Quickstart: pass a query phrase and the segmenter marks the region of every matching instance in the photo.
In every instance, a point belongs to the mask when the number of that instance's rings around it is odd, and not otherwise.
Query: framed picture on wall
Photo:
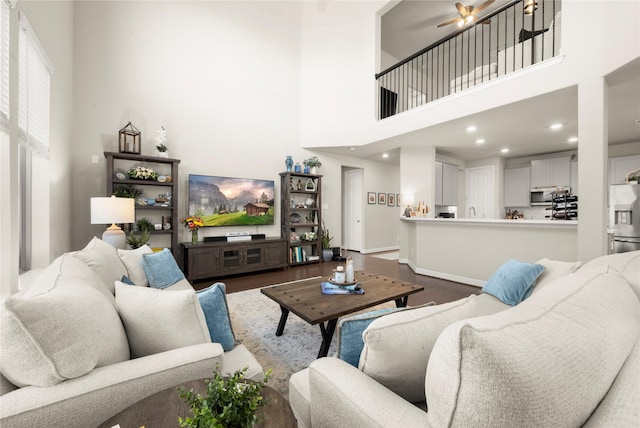
[[[398,194],[396,196],[396,206],[398,206],[399,207],[401,203],[401,196],[402,195]]]
[[[387,202],[388,206],[395,206],[395,194],[391,193],[390,192],[387,196]]]
[[[376,204],[376,192],[368,192],[368,204]]]
[[[386,205],[386,193],[378,193],[378,204],[382,205]]]

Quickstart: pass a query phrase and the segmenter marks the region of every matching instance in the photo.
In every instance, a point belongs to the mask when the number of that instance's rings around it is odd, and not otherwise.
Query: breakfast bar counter
[[[543,258],[566,261],[576,261],[578,256],[577,220],[527,220],[444,218],[401,217],[400,234],[400,262],[407,264],[417,273],[478,286],[482,286],[497,268],[509,259],[515,259],[525,262],[534,262]]]

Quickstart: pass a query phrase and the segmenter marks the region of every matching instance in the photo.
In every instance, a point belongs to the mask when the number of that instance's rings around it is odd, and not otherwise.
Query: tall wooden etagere
[[[151,230],[150,246],[156,246],[153,242],[167,242],[161,239],[162,236],[168,236],[170,245],[157,245],[170,248],[177,260],[179,250],[178,239],[178,229],[179,225],[178,214],[179,193],[178,188],[178,159],[154,157],[125,153],[103,152],[107,162],[107,187],[106,192],[108,196],[112,195],[116,186],[120,185],[129,184],[144,191],[136,201],[136,221],[144,217],[149,219],[154,224],[161,224],[160,230]],[[142,180],[129,178],[128,171],[137,166],[142,166],[154,169],[164,179],[158,180]],[[148,199],[159,200],[162,194],[168,201],[152,204],[148,203]],[[161,219],[170,220],[163,223]]]
[[[308,174],[287,171],[280,173],[281,181],[281,237],[286,239],[288,243],[288,262],[290,266],[312,263],[317,263],[321,260],[322,246],[320,237],[322,224],[321,205],[321,187],[322,175]]]

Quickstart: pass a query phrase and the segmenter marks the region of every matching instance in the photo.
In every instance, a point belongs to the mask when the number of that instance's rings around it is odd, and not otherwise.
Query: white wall
[[[130,120],[142,131],[142,154],[152,155],[156,131],[163,125],[167,130],[170,156],[182,160],[179,169],[181,195],[187,195],[187,177],[190,173],[275,180],[279,189],[279,172],[285,170],[284,159],[287,154],[300,162],[311,154],[299,148],[299,10],[296,4],[272,2],[77,2],[75,18],[75,89],[76,123],[74,160],[74,210],[83,220],[74,231],[73,244],[77,249],[93,235],[102,233],[103,226],[89,224],[89,197],[104,194],[106,188],[104,151],[117,151],[117,131]],[[247,231],[279,236],[279,225],[275,225]],[[225,234],[225,228],[205,228],[200,236]],[[186,203],[177,208],[180,217],[186,216]],[[180,228],[181,241],[188,240],[186,228]],[[99,162],[93,165],[90,158],[98,155]]]

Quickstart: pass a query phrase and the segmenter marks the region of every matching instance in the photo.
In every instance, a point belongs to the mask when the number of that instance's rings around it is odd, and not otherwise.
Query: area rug
[[[279,305],[261,293],[259,289],[245,291],[227,294],[227,298],[233,329],[237,339],[246,346],[265,370],[272,369],[272,373],[267,385],[277,390],[288,400],[288,380],[292,374],[305,368],[316,359],[322,340],[319,325],[310,325],[294,314],[290,313],[282,336],[277,337],[275,333],[281,314]],[[337,350],[337,330],[330,345],[328,356],[334,355]],[[368,309],[373,310],[383,307],[393,305],[393,301]],[[331,296],[337,298],[341,296]]]
[[[389,253],[385,253],[377,255],[372,255],[372,257],[388,260],[398,260],[399,258],[399,252],[391,252]]]

